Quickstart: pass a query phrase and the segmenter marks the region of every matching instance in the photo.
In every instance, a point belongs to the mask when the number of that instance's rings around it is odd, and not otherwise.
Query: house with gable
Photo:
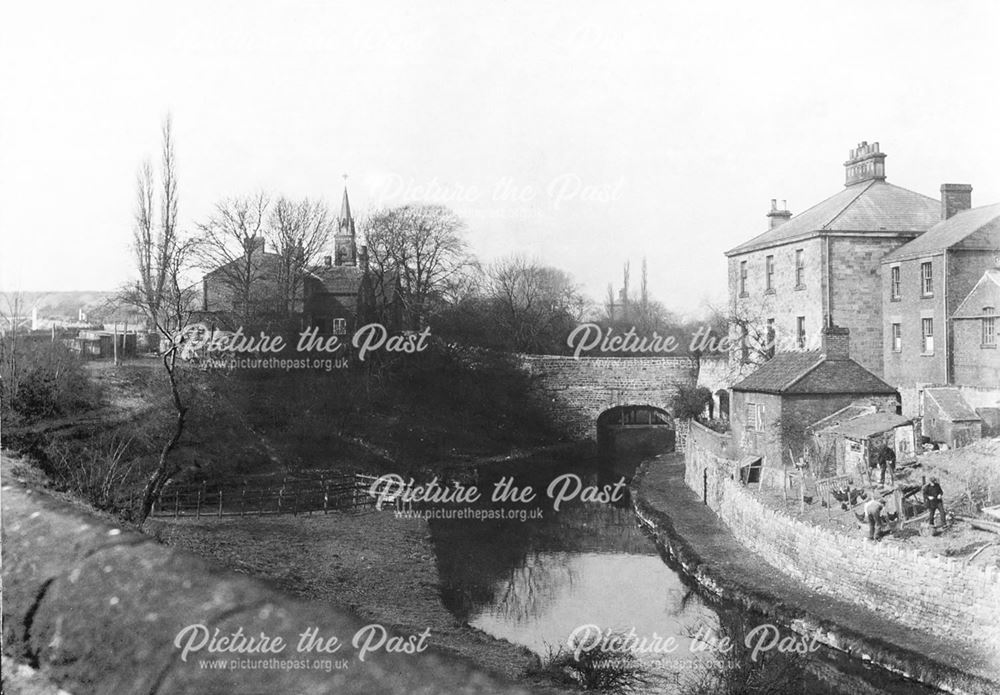
[[[731,418],[732,436],[745,462],[751,458],[758,459],[764,468],[782,469],[804,455],[807,427],[854,403],[869,407],[875,413],[898,413],[898,395],[896,390],[851,357],[849,330],[843,327],[828,326],[821,332],[821,346],[819,350],[779,352],[750,375],[732,387]]]
[[[883,368],[883,333],[880,267],[882,257],[918,237],[940,220],[938,200],[887,182],[884,153],[878,143],[861,142],[844,161],[845,181],[843,189],[795,216],[772,200],[768,230],[727,251],[730,310],[739,320],[734,338],[738,346],[733,354],[733,361],[745,365],[755,354],[819,349],[821,331],[827,318],[851,332],[851,357],[865,369],[881,377]],[[759,350],[761,344],[777,345],[776,351]]]

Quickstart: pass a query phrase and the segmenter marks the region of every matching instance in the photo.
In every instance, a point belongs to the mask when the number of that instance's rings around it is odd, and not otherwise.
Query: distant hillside
[[[81,308],[87,315],[88,319],[96,320],[111,316],[115,311],[115,293],[108,291],[55,291],[51,292],[0,292],[0,313],[9,314],[17,300],[20,304],[19,315],[29,316],[34,308],[38,309],[39,318],[53,318],[76,319]]]

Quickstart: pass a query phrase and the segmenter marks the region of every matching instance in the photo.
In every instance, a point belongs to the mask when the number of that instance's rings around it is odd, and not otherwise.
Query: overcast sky
[[[338,205],[346,172],[354,210],[413,201],[446,202],[468,221],[471,247],[482,260],[520,251],[567,270],[598,301],[609,281],[619,282],[622,262],[648,260],[652,293],[673,309],[695,312],[704,299],[725,297],[725,250],[764,230],[770,198],[786,199],[796,213],[841,189],[846,152],[862,140],[881,142],[889,181],[937,198],[941,182],[972,183],[974,205],[1000,201],[997,48],[1000,36],[1000,2],[808,2],[804,3],[579,2],[277,2],[32,2],[7,3],[0,20],[0,286],[6,290],[112,290],[129,278],[134,176],[144,157],[156,155],[161,119],[173,115],[181,191],[181,217],[189,230],[221,197],[263,189],[293,196],[321,196]]]

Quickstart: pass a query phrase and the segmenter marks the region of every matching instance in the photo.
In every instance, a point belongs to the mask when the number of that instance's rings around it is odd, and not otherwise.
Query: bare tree
[[[213,213],[205,222],[197,224],[200,235],[196,248],[198,262],[212,277],[224,294],[224,303],[239,321],[249,324],[256,320],[262,312],[275,310],[275,283],[279,279],[270,277],[265,266],[265,231],[267,227],[270,199],[263,191],[254,194],[227,198],[217,203]]]
[[[576,322],[580,320],[587,304],[567,273],[555,268],[544,266],[521,255],[513,255],[493,263],[486,271],[487,293],[493,304],[498,329],[508,338],[507,345],[513,349],[523,351],[549,351],[562,346],[566,336]]]
[[[286,318],[299,309],[299,303],[302,297],[304,275],[308,268],[316,264],[326,247],[333,232],[334,219],[323,201],[314,201],[307,198],[297,201],[281,196],[274,202],[268,217],[264,235],[278,256],[278,285],[276,289],[280,294],[281,310]]]
[[[366,218],[363,224],[369,252],[369,264],[376,300],[384,303],[397,296],[402,305],[406,323],[414,330],[424,326],[434,301],[441,297],[453,277],[471,263],[464,237],[465,223],[449,208],[437,205],[405,205],[398,207],[379,210]]]
[[[155,182],[151,164],[147,161],[141,167],[138,175],[133,243],[138,279],[122,292],[123,301],[139,309],[155,328],[165,348],[159,351],[169,384],[175,416],[173,430],[161,449],[156,468],[147,480],[140,505],[138,523],[144,523],[164,485],[179,471],[179,466],[171,456],[184,431],[188,409],[180,390],[177,357],[192,298],[189,290],[183,290],[182,277],[190,259],[191,243],[180,238],[178,227],[178,201],[176,168],[171,121],[168,116],[162,128],[161,171],[159,190],[159,220],[155,213]]]

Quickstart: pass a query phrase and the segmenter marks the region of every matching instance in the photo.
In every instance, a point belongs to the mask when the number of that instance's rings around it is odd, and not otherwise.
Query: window
[[[921,263],[921,292],[922,296],[933,296],[933,283],[932,264],[930,261]]]
[[[891,327],[892,329],[892,350],[895,352],[901,352],[902,350],[901,323],[893,323]]]
[[[756,431],[761,429],[761,409],[757,404],[749,403],[746,406],[745,416],[746,416],[745,426],[746,430],[751,430]]]
[[[796,338],[797,346],[801,349],[805,348],[806,343],[805,316],[800,316],[796,318]]]
[[[923,352],[926,354],[932,354],[934,350],[933,331],[933,319],[929,318],[925,318],[921,320],[922,328]]]
[[[747,289],[748,269],[747,261],[740,261],[740,279],[739,292],[740,296],[744,297],[748,295]]]
[[[890,297],[892,301],[897,301],[901,298],[900,267],[899,265],[890,267]]]
[[[342,335],[346,334],[347,325],[346,319],[342,318],[333,318],[333,334],[338,335]]]
[[[804,274],[805,270],[804,259],[804,249],[797,249],[795,252],[795,281],[796,289],[800,289],[804,288]]]
[[[774,255],[770,255],[766,257],[766,292],[773,293],[774,291],[773,281],[774,277]]]
[[[982,347],[996,347],[996,316],[994,307],[983,307],[982,330]]]
[[[773,358],[775,353],[776,334],[775,329],[775,318],[769,318],[766,322],[766,338],[765,353],[768,359]]]

